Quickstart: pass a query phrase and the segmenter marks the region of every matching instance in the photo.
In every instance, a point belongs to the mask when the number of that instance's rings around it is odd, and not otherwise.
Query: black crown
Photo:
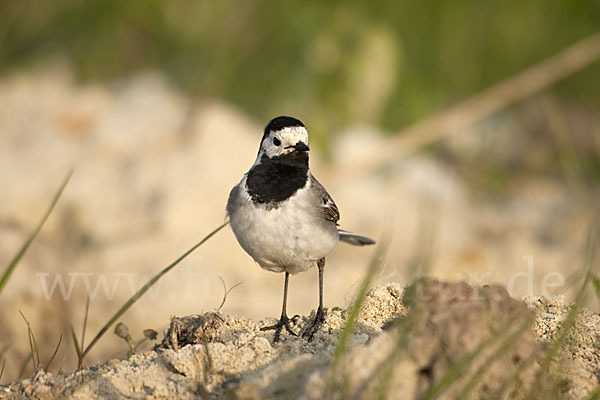
[[[292,117],[286,116],[280,116],[273,119],[269,122],[265,128],[264,132],[265,136],[269,134],[269,132],[276,131],[289,127],[305,127],[303,123],[299,120]]]

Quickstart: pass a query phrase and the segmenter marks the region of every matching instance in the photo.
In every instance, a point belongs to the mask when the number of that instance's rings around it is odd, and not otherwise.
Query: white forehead
[[[308,145],[309,138],[308,133],[305,127],[299,126],[293,126],[287,127],[276,131],[271,131],[271,137],[277,137],[281,140],[285,141],[289,144],[293,145],[299,142],[302,142]]]

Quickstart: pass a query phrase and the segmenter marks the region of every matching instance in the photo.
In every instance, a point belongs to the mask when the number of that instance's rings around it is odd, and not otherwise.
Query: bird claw
[[[322,308],[318,309],[316,314],[314,320],[309,323],[302,334],[302,338],[307,338],[308,342],[312,341],[314,335],[318,330],[325,320],[325,314]]]
[[[279,341],[281,332],[284,327],[288,333],[293,336],[298,336],[298,334],[293,331],[290,325],[290,321],[295,322],[296,317],[290,319],[284,313],[281,317],[277,323],[273,325],[267,326],[260,328],[261,331],[275,330],[274,338],[272,343],[276,343]]]

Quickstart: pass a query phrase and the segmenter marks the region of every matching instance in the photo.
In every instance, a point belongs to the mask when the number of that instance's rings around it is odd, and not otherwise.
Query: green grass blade
[[[573,188],[573,191],[578,200],[586,202],[590,200],[590,191],[589,178],[586,173],[587,170],[583,164],[582,158],[577,154],[577,150],[573,138],[573,134],[570,132],[565,113],[559,105],[554,101],[544,98],[541,103],[543,111],[546,115],[546,119],[558,157],[558,161],[561,165],[568,184]]]
[[[82,351],[77,337],[73,327],[71,324],[71,331],[74,344],[76,352],[79,358],[81,358]]]
[[[38,347],[37,343],[33,330],[30,329],[30,333],[31,339],[33,343],[33,347],[35,356],[34,361],[35,361],[34,366],[34,372],[38,370],[40,365],[40,361]]]
[[[88,294],[86,302],[86,306],[84,320],[82,329],[81,342],[81,347],[85,346],[84,345],[85,340],[85,336],[87,325],[89,309],[90,299]]]
[[[21,379],[23,375],[27,365],[32,358],[31,352],[28,357],[24,360],[22,364],[19,372],[18,379]]]
[[[91,342],[85,349],[81,355],[82,358],[85,357],[97,342],[126,311],[161,278],[185,258],[217,233],[229,223],[228,220],[221,225],[206,236],[199,242],[187,251],[171,264],[165,268],[156,275],[134,294],[111,318],[101,329]]]
[[[471,398],[470,393],[475,387],[487,370],[503,355],[514,345],[524,331],[530,327],[532,322],[530,319],[525,319],[524,323],[514,332],[495,350],[491,356],[486,359],[483,365],[479,370],[475,372],[459,394],[456,400],[464,400]],[[508,324],[512,325],[512,321]],[[520,371],[520,368],[516,369]]]
[[[51,357],[48,362],[47,362],[45,367],[45,371],[49,371],[48,370],[55,358],[61,345],[62,341],[63,335],[61,334],[57,345]]]
[[[523,363],[520,369],[516,369],[509,378],[505,380],[497,391],[489,397],[488,396],[487,400],[497,400],[503,398],[505,392],[513,386],[517,381],[521,373],[524,368],[528,367],[536,361],[538,357],[534,350],[529,356]]]
[[[567,342],[569,334],[574,327],[576,323],[579,312],[583,306],[587,286],[593,281],[593,269],[596,265],[597,251],[597,244],[600,239],[600,213],[597,212],[596,216],[588,231],[584,265],[585,276],[580,289],[577,293],[575,300],[559,329],[558,336],[551,345],[546,355],[541,363],[541,367],[536,375],[534,383],[530,390],[524,398],[534,398],[536,388],[538,388],[545,374],[547,374],[552,361],[562,346]]]
[[[585,399],[588,400],[599,400],[600,398],[600,387],[598,387]]]
[[[338,386],[338,372],[342,358],[347,349],[347,345],[350,339],[356,323],[360,309],[365,299],[371,284],[376,274],[380,269],[389,245],[389,237],[386,236],[380,241],[381,243],[377,248],[366,274],[361,283],[361,285],[355,301],[346,320],[346,324],[340,336],[333,355],[332,364],[330,370],[330,378],[326,390],[326,398],[333,398],[333,395],[338,388],[343,388],[343,384]]]
[[[457,380],[462,374],[481,353],[481,352],[489,347],[506,335],[515,320],[513,319],[507,323],[500,329],[493,333],[479,344],[474,350],[457,363],[435,384],[419,399],[422,400],[430,400],[436,398],[444,390]],[[523,330],[527,327],[529,321],[526,321]],[[520,327],[517,331],[518,332],[522,331]]]
[[[10,349],[10,345],[5,346],[1,351],[0,349],[0,358],[2,358],[6,352]]]
[[[405,307],[410,310],[406,316],[401,318],[396,318],[390,330],[397,330],[397,338],[395,346],[378,366],[372,376],[376,376],[378,381],[374,387],[372,398],[383,400],[387,398],[390,386],[392,382],[394,369],[397,361],[405,354],[408,344],[409,334],[414,327],[420,317],[414,310],[414,304],[420,301],[419,296],[420,289],[418,287],[421,283],[421,277],[404,289],[405,291],[402,301]]]
[[[398,330],[398,340],[395,347],[377,367],[373,376],[378,377],[378,382],[375,386],[372,398],[382,400],[386,399],[390,384],[393,378],[394,364],[406,350],[407,340],[407,335],[411,328],[413,322],[413,318],[410,314],[404,319],[398,318],[394,323],[394,328]]]
[[[0,383],[1,385],[1,381],[3,374],[4,373],[7,360],[8,359],[4,359],[1,370],[0,371]]]
[[[221,304],[219,306],[216,310],[219,312],[224,305],[230,292],[239,286],[244,282],[240,282],[228,289],[226,286],[225,282],[221,276],[218,276],[223,286],[224,292],[224,293]]]
[[[591,276],[593,286],[598,297],[600,297],[600,279],[597,275],[593,274]]]
[[[0,278],[0,293],[1,293],[11,275],[18,264],[27,251],[29,247],[38,234],[54,208],[72,175],[73,170],[69,170],[61,185],[52,200],[46,212],[38,224],[38,225],[15,256],[9,263],[4,272]]]
[[[76,352],[78,360],[77,369],[81,368],[83,364],[82,348],[81,347],[78,339],[75,332],[73,325],[71,325],[71,333]]]
[[[31,360],[32,358],[34,372],[38,370],[39,364],[39,354],[36,340],[31,327],[30,323],[22,312],[19,309],[19,312],[24,320],[27,326],[28,332],[28,336],[30,348]]]

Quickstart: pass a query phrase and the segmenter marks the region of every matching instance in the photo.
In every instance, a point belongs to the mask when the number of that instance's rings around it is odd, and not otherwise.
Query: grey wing
[[[235,186],[234,186],[230,192],[227,203],[226,208],[226,209],[228,216],[231,216],[240,206],[240,186],[239,184]]]
[[[310,174],[311,184],[311,188],[315,193],[319,202],[319,212],[323,218],[336,224],[336,226],[340,218],[340,214],[338,208],[333,200],[324,187]]]

